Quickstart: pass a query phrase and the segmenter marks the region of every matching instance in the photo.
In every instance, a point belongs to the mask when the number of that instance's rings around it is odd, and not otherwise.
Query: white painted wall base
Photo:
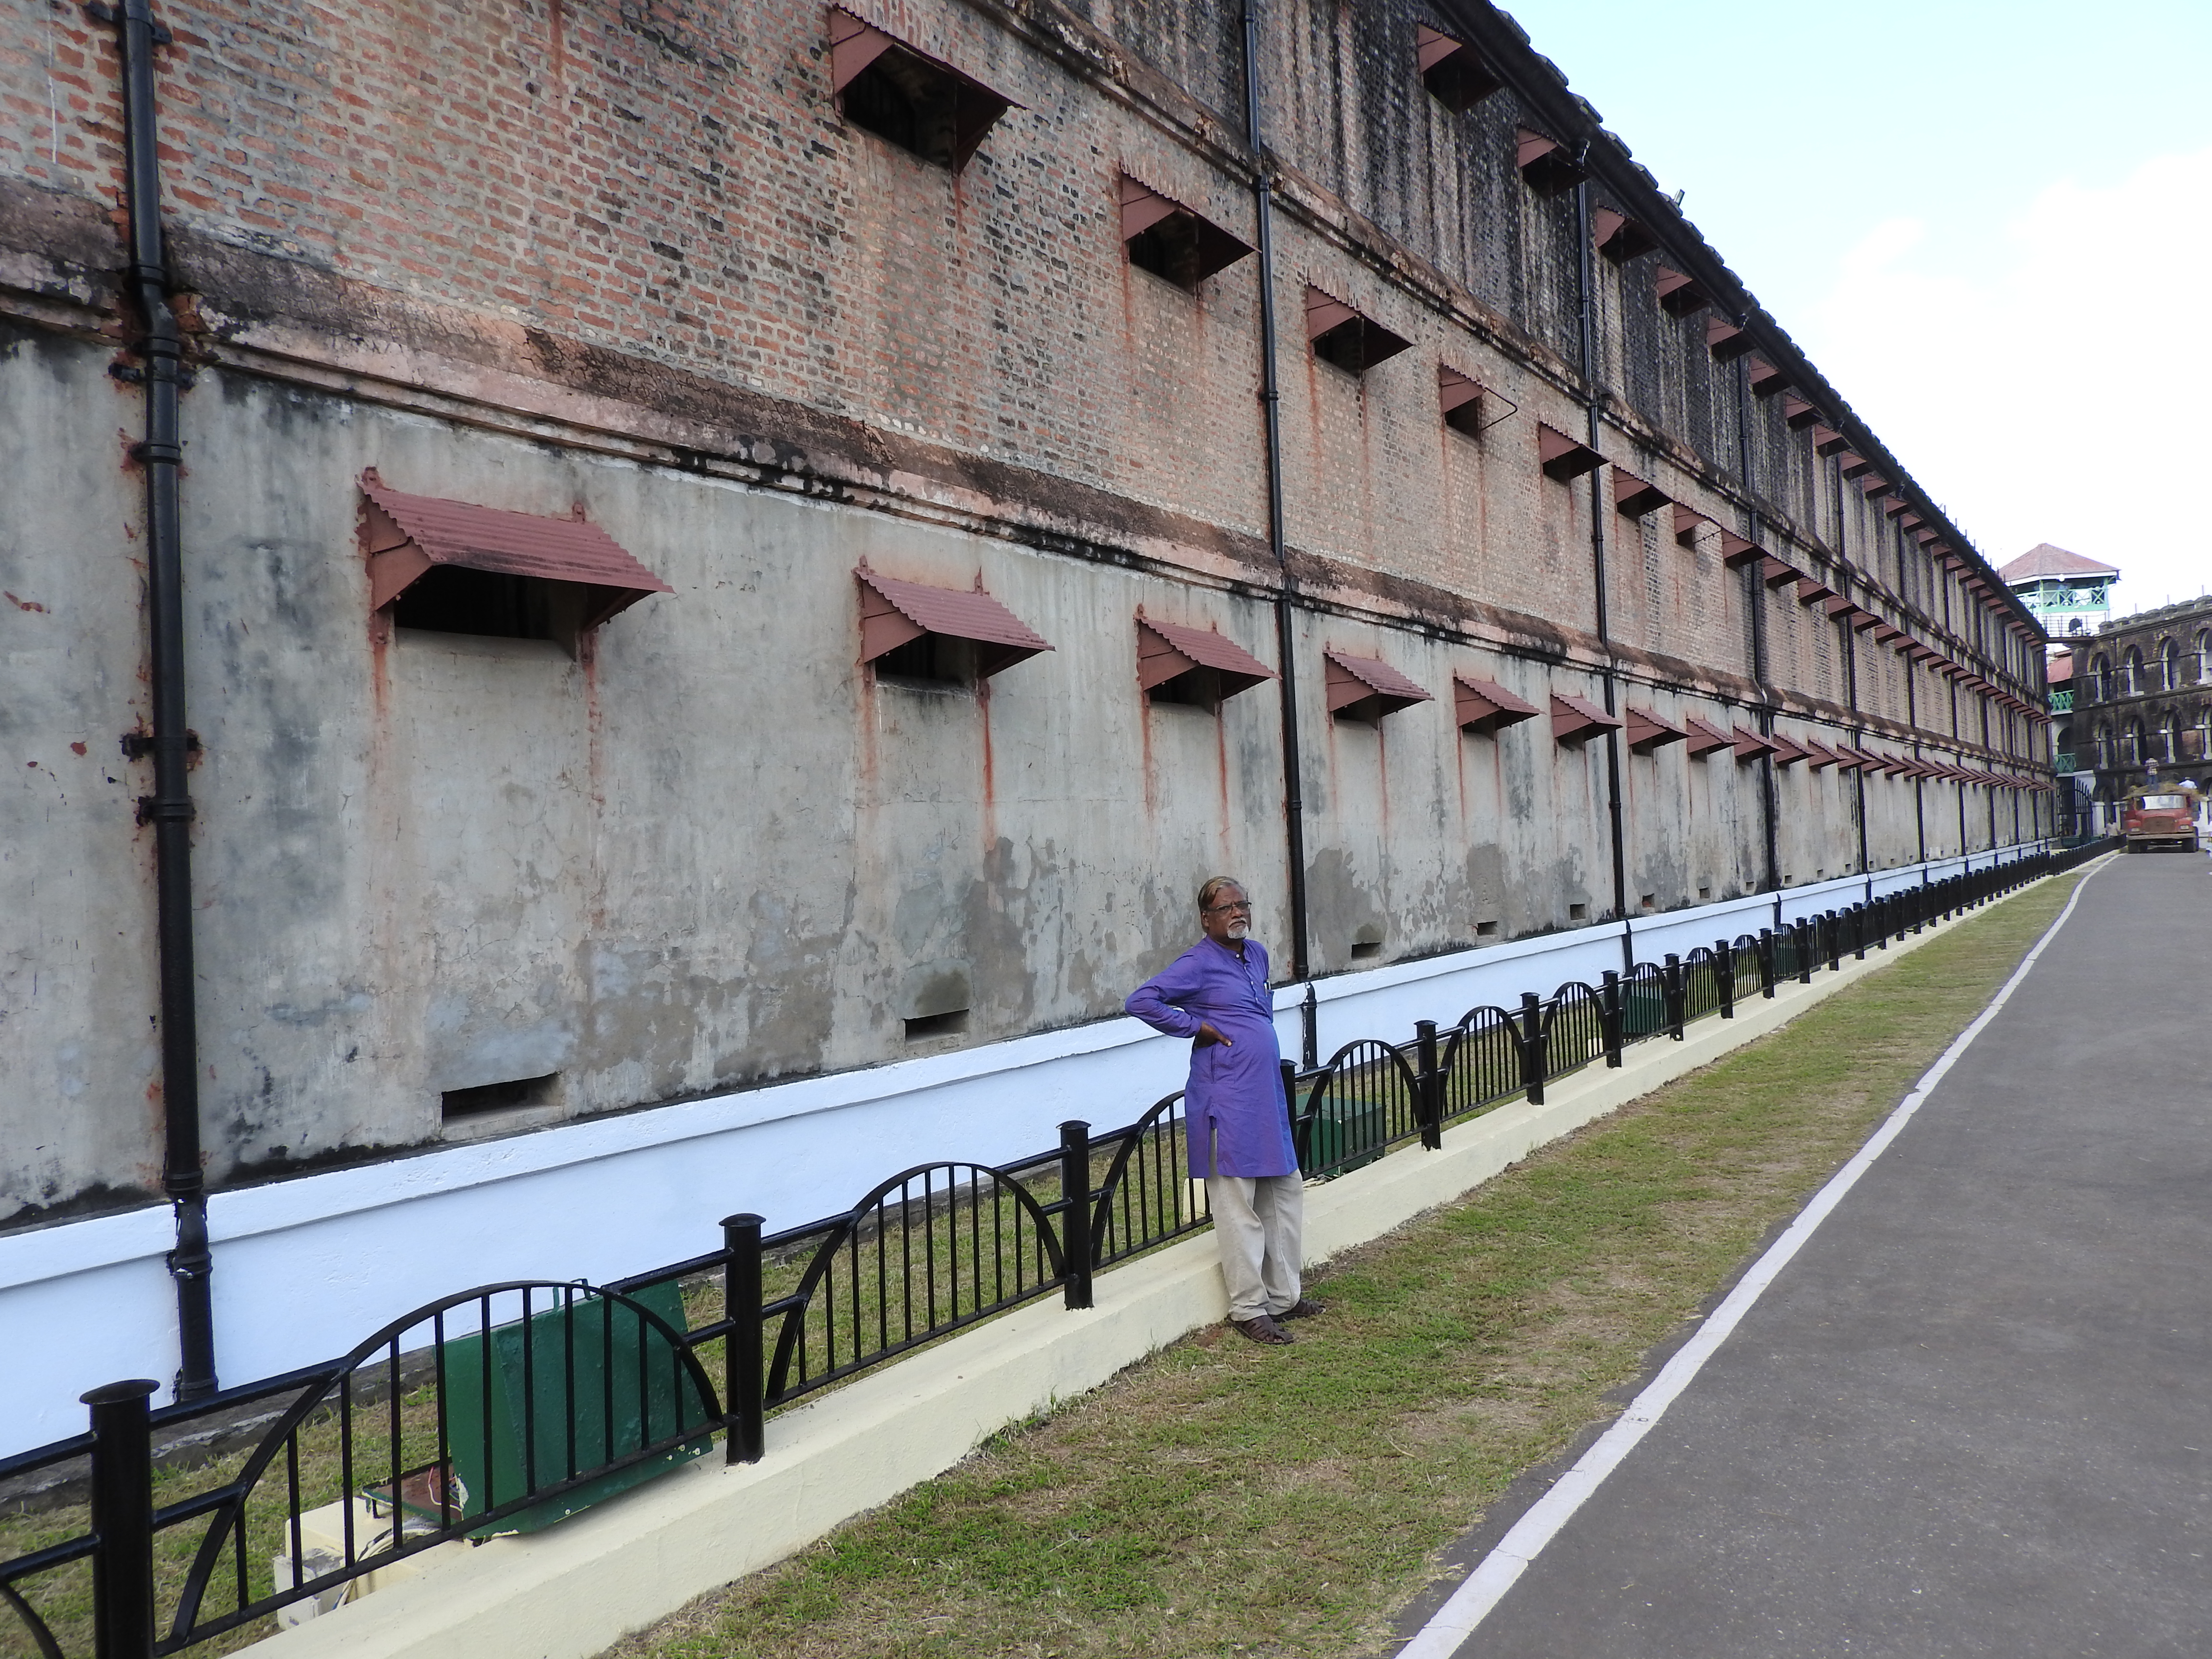
[[[757,1210],[776,1229],[837,1212],[898,1168],[948,1158],[994,1164],[1052,1147],[1060,1120],[1121,1126],[1184,1083],[1188,1048],[1125,1018],[932,1057],[556,1127],[214,1194],[210,1200],[218,1364],[225,1382],[257,1380],[340,1355],[393,1317],[471,1285],[519,1279],[605,1282],[719,1248],[721,1216]],[[120,1377],[173,1378],[178,1364],[173,1293],[163,1260],[173,1240],[168,1209],[158,1206],[0,1237],[0,1456],[82,1431],[81,1392]],[[1322,1054],[1358,1037],[1410,1038],[1417,1019],[1453,1023],[1471,1006],[1503,1004],[1622,967],[1622,932],[1645,961],[2036,851],[2039,843],[1920,865],[1409,963],[1315,981]],[[1298,1053],[1300,986],[1277,991],[1277,1024],[1286,1054]]]
[[[1033,1305],[862,1378],[823,1399],[770,1420],[764,1461],[749,1468],[698,1462],[545,1532],[447,1553],[419,1576],[256,1644],[270,1659],[470,1653],[471,1659],[583,1659],[707,1592],[790,1555],[842,1523],[954,1465],[993,1432],[1090,1389],[1188,1331],[1226,1316],[1212,1238],[1202,1235],[1099,1277],[1093,1310],[1071,1314],[1055,1302]],[[1590,1068],[1554,1085],[1541,1107],[1518,1101],[1447,1131],[1441,1152],[1410,1147],[1308,1193],[1305,1254],[1316,1263],[1464,1194],[1532,1151],[1776,1029],[1814,1005],[1958,924],[1953,922],[1741,1007],[1735,1018],[1700,1021],[1682,1042],[1656,1039],[1635,1046],[1620,1069]]]

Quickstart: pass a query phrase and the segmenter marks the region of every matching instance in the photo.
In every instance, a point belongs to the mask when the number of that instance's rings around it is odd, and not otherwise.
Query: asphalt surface
[[[2120,856],[2092,877],[2071,918],[2007,1005],[1667,1413],[1552,1540],[1463,1646],[1462,1659],[1828,1659],[1832,1656],[2212,1656],[2212,871],[2203,856]]]

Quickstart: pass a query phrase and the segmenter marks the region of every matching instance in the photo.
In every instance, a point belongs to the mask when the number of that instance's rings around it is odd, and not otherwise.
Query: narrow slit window
[[[529,1078],[501,1081],[444,1091],[441,1094],[441,1113],[442,1121],[452,1121],[545,1104],[550,1102],[558,1073]]]

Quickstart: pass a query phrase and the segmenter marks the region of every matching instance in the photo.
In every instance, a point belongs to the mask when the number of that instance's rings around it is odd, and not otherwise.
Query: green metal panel
[[[520,1496],[534,1474],[534,1487],[553,1485],[710,1419],[708,1410],[670,1340],[628,1305],[579,1293],[571,1304],[446,1344],[445,1384],[451,1464],[468,1519]],[[712,1438],[704,1433],[647,1460],[606,1474],[471,1534],[471,1537],[534,1532],[704,1454]],[[678,1288],[672,1283],[637,1292],[632,1297],[679,1331],[686,1327]],[[534,1468],[526,1464],[526,1422],[536,1450]]]

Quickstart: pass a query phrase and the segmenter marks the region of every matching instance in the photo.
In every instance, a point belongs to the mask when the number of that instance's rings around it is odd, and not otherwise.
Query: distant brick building
[[[163,0],[155,84],[167,289],[193,374],[180,419],[200,1087],[210,1180],[228,1186],[999,1041],[1103,1018],[1185,937],[1198,878],[1245,873],[1287,971],[1315,976],[2031,839],[2047,831],[2042,635],[2020,602],[1505,16],[1474,0],[1270,5],[1248,66],[1238,9],[1179,0],[860,0],[725,6],[666,0],[451,8]],[[149,320],[126,295],[125,117],[112,27],[44,3],[0,16],[0,416],[15,465],[0,518],[0,1224],[144,1204],[162,1175],[149,771],[142,406]]]
[[[2204,784],[2212,768],[2212,599],[2201,598],[2142,612],[2105,625],[2093,640],[2078,643],[2074,652],[2071,726],[2076,766],[2094,772],[2094,799],[2105,806],[2107,823],[2112,805],[2155,773],[2167,781],[2184,776]]]

